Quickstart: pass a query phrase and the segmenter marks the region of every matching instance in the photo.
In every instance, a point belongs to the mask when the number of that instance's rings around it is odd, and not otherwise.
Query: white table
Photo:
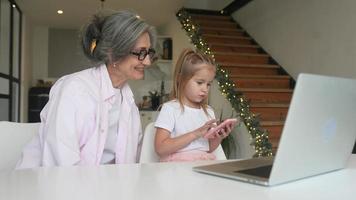
[[[118,200],[128,200],[132,199],[143,200],[150,199],[154,200],[189,199],[199,200],[220,199],[228,200],[232,199],[255,200],[263,200],[267,199],[280,200],[306,199],[323,200],[331,200],[356,199],[356,155],[353,155],[350,160],[346,169],[269,188],[218,177],[203,174],[192,171],[192,165],[207,164],[203,162],[197,163],[173,163],[139,164],[116,165],[95,167],[76,167],[46,168],[33,170],[11,171],[0,172],[0,200],[22,199],[31,200],[54,200],[58,199],[69,200],[113,199]]]

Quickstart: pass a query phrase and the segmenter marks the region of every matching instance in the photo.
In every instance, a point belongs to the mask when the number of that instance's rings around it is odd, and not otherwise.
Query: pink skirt
[[[160,161],[163,162],[185,162],[189,161],[208,160],[216,160],[216,156],[212,153],[210,153],[203,151],[195,150],[191,150],[193,151],[180,152],[174,153],[169,155],[165,157],[160,158]]]

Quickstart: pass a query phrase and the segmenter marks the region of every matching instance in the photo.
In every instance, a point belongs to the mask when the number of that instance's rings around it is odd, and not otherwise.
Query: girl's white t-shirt
[[[207,110],[208,116],[201,107],[200,109],[184,106],[184,112],[181,107],[178,101],[174,100],[168,102],[164,103],[155,123],[155,127],[163,128],[167,130],[171,133],[171,137],[174,138],[192,131],[197,129],[204,125],[208,121],[215,118],[214,112],[211,107],[208,106]],[[203,138],[198,139],[193,141],[189,145],[178,151],[179,152],[194,150],[209,151],[209,143],[207,139]]]

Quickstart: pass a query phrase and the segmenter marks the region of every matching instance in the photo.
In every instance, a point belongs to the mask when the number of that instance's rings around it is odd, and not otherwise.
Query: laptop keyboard
[[[248,169],[244,170],[234,171],[236,173],[248,174],[249,175],[256,176],[260,177],[269,178],[271,172],[272,166],[273,165],[266,165],[268,166],[263,166],[255,168]]]

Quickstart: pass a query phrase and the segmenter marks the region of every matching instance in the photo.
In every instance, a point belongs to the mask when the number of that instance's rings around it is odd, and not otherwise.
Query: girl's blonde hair
[[[173,87],[170,96],[170,100],[177,99],[180,104],[183,111],[184,111],[183,100],[183,92],[186,85],[189,80],[194,76],[196,72],[206,67],[210,67],[215,73],[216,69],[214,62],[210,56],[206,55],[201,52],[190,49],[184,49],[181,53],[176,64],[173,77]],[[206,114],[207,112],[207,99],[205,99],[201,105]]]

